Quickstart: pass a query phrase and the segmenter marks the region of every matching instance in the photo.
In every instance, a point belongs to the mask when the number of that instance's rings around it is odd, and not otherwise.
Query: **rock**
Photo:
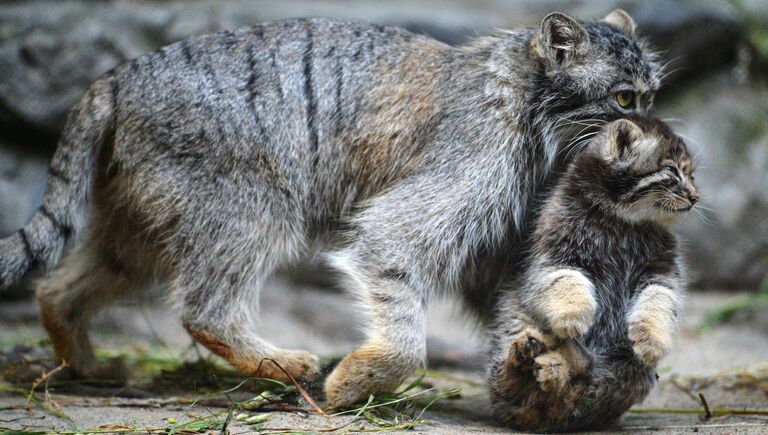
[[[12,146],[7,142],[0,141],[0,237],[6,236],[23,227],[29,220],[36,209],[42,201],[46,183],[48,162],[44,156],[29,153],[19,146]],[[6,299],[20,297],[28,293],[28,283],[26,282],[18,286],[0,291],[0,298]]]
[[[0,205],[0,237],[8,235],[22,227],[28,222],[35,210],[42,201],[47,175],[47,161],[42,157],[31,155],[25,155],[19,148],[12,148],[0,143]]]
[[[662,117],[682,118],[686,122],[672,123],[675,130],[689,138],[689,145],[697,156],[696,182],[702,197],[702,217],[690,216],[680,224],[680,232],[683,237],[694,285],[698,287],[735,287],[756,289],[763,278],[768,277],[768,122],[768,88],[763,84],[737,85],[728,73],[702,80],[688,90],[674,94],[674,100],[660,110]]]
[[[486,33],[494,28],[508,28],[518,24],[534,24],[549,11],[551,5],[532,1],[492,2],[481,7],[456,3],[440,4],[431,0],[396,5],[370,1],[358,2],[353,9],[345,2],[311,2],[304,0],[270,2],[197,0],[184,2],[123,2],[47,1],[16,2],[0,7],[0,77],[0,124],[8,128],[19,128],[19,123],[54,136],[60,131],[67,111],[93,80],[113,67],[143,53],[189,36],[271,20],[302,16],[332,16],[400,25],[450,43],[464,42],[468,35]],[[620,3],[633,13],[643,33],[672,58],[680,57],[671,68],[682,68],[677,77],[689,77],[707,69],[732,62],[742,37],[741,26],[734,12],[726,7],[678,1],[604,2],[589,1],[566,5],[563,9],[577,16],[598,18]]]
[[[111,68],[158,46],[160,42],[152,39],[158,19],[149,14],[138,16],[117,6],[99,5],[92,2],[31,2],[27,3],[13,3],[0,9],[0,74],[3,78],[0,84],[0,118],[8,129],[32,128],[56,136],[63,125],[66,113],[90,84],[99,76]]]
[[[742,21],[734,10],[723,3],[719,3],[652,0],[632,3],[626,8],[636,21],[642,35],[647,36],[651,43],[663,53],[662,58],[668,63],[666,84],[679,83],[712,71],[716,68],[735,64],[738,58],[739,49],[746,43],[746,37]]]

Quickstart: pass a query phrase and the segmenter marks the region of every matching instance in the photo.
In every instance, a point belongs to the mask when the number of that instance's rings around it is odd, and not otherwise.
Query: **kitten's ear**
[[[635,39],[637,25],[630,15],[625,11],[621,9],[615,9],[604,17],[602,21],[612,26],[617,28],[629,36]]]
[[[632,152],[634,143],[643,136],[643,131],[638,125],[631,121],[626,119],[619,119],[609,124],[607,134],[608,138],[607,145],[604,149],[604,154],[607,160],[611,161],[620,160],[626,157]]]
[[[536,49],[539,55],[549,60],[553,66],[565,66],[580,59],[586,52],[589,47],[589,37],[584,27],[571,17],[559,12],[552,12],[543,18],[536,41]]]

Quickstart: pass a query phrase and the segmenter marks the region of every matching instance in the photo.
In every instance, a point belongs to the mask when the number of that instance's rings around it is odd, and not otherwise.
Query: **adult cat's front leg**
[[[411,286],[408,274],[402,270],[390,269],[379,270],[352,249],[331,256],[333,265],[345,274],[359,297],[362,306],[369,315],[366,331],[367,339],[363,345],[345,357],[326,379],[325,390],[328,401],[334,406],[347,406],[367,399],[370,395],[393,391],[407,376],[424,363],[426,355],[426,293],[418,291]]]
[[[652,284],[643,288],[636,297],[627,315],[628,335],[633,344],[633,349],[638,358],[646,365],[655,365],[671,348],[682,298],[680,292],[668,286],[656,284]]]
[[[546,267],[532,268],[530,279],[532,285],[528,288],[523,289],[523,298],[524,304],[537,317],[545,321],[555,335],[565,338],[571,338],[580,336],[586,333],[593,323],[597,305],[594,294],[594,285],[581,271],[572,268]]]

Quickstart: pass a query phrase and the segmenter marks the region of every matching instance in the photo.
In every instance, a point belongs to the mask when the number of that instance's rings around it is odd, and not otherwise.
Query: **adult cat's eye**
[[[616,100],[620,107],[627,108],[631,106],[634,100],[634,93],[630,91],[622,91],[615,93]]]

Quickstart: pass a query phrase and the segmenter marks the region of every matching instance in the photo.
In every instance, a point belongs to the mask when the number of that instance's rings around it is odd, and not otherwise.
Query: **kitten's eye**
[[[616,100],[619,105],[623,108],[628,108],[633,103],[634,99],[634,93],[630,91],[621,91],[616,93]]]
[[[676,167],[675,167],[671,165],[666,165],[665,164],[664,169],[672,172],[676,174],[677,172]]]

